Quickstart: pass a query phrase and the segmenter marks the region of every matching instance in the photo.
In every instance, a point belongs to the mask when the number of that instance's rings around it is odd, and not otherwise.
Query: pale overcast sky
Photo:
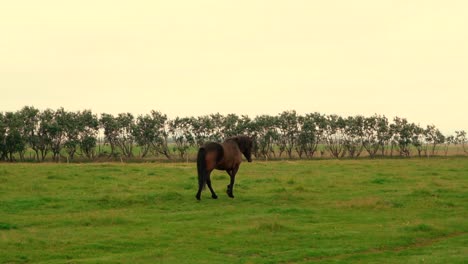
[[[13,111],[30,104],[41,109],[63,107],[69,110],[91,109],[95,112],[147,114],[153,108],[171,116],[194,116],[218,112],[244,114],[254,117],[259,114],[277,114],[284,110],[295,110],[302,114],[316,111],[327,114],[354,115],[384,114],[390,118],[397,115],[423,125],[432,123],[448,134],[459,128],[468,130],[468,1],[396,0],[289,1],[257,0],[235,1],[150,1],[82,0],[78,1],[17,0],[0,2],[0,111]]]

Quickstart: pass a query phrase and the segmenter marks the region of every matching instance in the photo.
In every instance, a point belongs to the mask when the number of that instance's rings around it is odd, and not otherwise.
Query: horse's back
[[[203,166],[206,170],[210,171],[214,169],[217,163],[219,163],[222,159],[224,155],[224,151],[222,145],[218,143],[214,142],[207,142],[199,148],[197,156],[197,167]],[[202,163],[205,165],[200,165]]]
[[[224,153],[222,160],[217,164],[216,169],[223,170],[230,170],[237,166],[241,163],[242,159],[242,154],[239,149],[238,145],[233,142],[227,141],[222,144],[223,149]]]

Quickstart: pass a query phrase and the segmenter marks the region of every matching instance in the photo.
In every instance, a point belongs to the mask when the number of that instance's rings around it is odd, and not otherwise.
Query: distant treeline
[[[384,115],[346,117],[316,113],[300,115],[293,111],[285,111],[274,116],[268,115],[257,116],[253,118],[243,115],[230,114],[225,116],[220,113],[196,117],[178,117],[171,120],[163,113],[156,111],[143,115],[135,116],[129,113],[121,113],[116,116],[104,113],[100,115],[95,114],[88,110],[73,112],[60,108],[56,110],[47,109],[43,111],[27,106],[16,112],[0,112],[0,161],[18,161],[34,160],[38,161],[66,159],[72,161],[78,157],[80,160],[125,159],[142,159],[159,156],[169,159],[186,159],[190,151],[209,141],[220,141],[239,134],[250,135],[255,141],[254,154],[257,159],[285,158],[310,158],[327,156],[336,158],[368,156],[372,158],[381,156],[422,156],[447,155],[450,145],[457,145],[468,154],[466,132],[457,130],[455,135],[445,136],[433,125],[423,127],[397,116],[390,121]]]

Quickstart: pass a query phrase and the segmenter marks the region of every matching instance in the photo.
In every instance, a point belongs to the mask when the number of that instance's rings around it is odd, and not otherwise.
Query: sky
[[[463,129],[468,131],[468,1],[399,0],[311,1],[238,0],[234,1],[153,1],[83,0],[77,1],[18,0],[0,2],[0,111],[17,111],[27,104],[41,109],[62,107],[71,111],[90,109],[94,112],[146,114],[153,110],[161,111],[170,117],[197,116],[214,113],[248,115],[252,117],[263,114],[275,115],[286,110],[295,110],[300,114],[316,112],[346,116],[382,114],[390,118],[401,116],[421,125],[434,124],[446,134]]]

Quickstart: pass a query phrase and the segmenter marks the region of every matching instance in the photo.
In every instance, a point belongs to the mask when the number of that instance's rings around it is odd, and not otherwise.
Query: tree
[[[278,115],[278,120],[279,138],[280,158],[283,151],[287,153],[289,158],[292,158],[292,152],[295,147],[298,135],[299,135],[299,126],[298,121],[299,117],[296,112],[297,111],[291,110],[293,111],[285,111]]]
[[[277,130],[277,117],[266,115],[262,115],[256,117],[253,121],[251,128],[252,128],[252,132],[256,140],[255,147],[256,145],[255,154],[256,157],[261,156],[268,160],[271,156],[275,157],[274,147],[274,143],[279,139],[279,134]]]
[[[345,120],[341,117],[336,115],[328,115],[325,119],[323,124],[320,125],[325,126],[324,132],[324,136],[326,147],[330,152],[332,156],[336,158],[340,158],[344,157],[346,153],[345,138],[345,131],[344,131],[346,124]]]
[[[60,153],[62,149],[64,142],[66,139],[66,135],[65,128],[69,122],[71,127],[73,125],[69,119],[69,113],[64,110],[63,108],[59,108],[58,110],[54,112],[52,121],[49,125],[48,130],[49,128],[50,144],[50,148],[52,152],[54,161],[59,161],[60,157]]]
[[[219,142],[226,138],[226,135],[224,134],[225,130],[225,117],[218,113],[215,114],[212,114],[208,116],[211,130],[210,129],[208,133],[210,141]]]
[[[444,148],[444,153],[446,157],[448,155],[448,151],[451,144],[455,144],[455,137],[452,135],[445,137]]]
[[[99,127],[99,121],[96,115],[92,114],[91,110],[86,110],[78,114],[78,118],[79,126],[78,137],[80,149],[83,154],[89,159],[94,159],[96,154],[97,138]]]
[[[321,139],[323,131],[319,125],[322,121],[324,117],[318,113],[311,114],[307,114],[303,117],[299,117],[298,122],[301,127],[297,140],[296,151],[301,159],[304,152],[307,158],[312,158],[317,149],[319,143]]]
[[[104,130],[104,132],[105,144],[109,144],[109,145],[111,149],[110,157],[114,157],[116,154],[115,152],[119,135],[119,127],[116,119],[113,115],[104,113],[102,113],[100,118],[99,121],[100,125]]]
[[[466,145],[467,145],[466,131],[462,130],[460,131],[455,131],[456,134],[455,139],[455,143],[460,145],[462,146],[462,150],[467,154],[468,154],[468,150]]]
[[[193,134],[197,145],[200,147],[209,141],[216,141],[216,137],[220,137],[219,135],[215,136],[214,135],[214,131],[215,127],[211,117],[207,115],[203,116],[201,116],[194,118],[193,116],[191,119],[192,128],[192,132]]]
[[[362,152],[364,148],[363,144],[364,132],[364,125],[365,119],[363,116],[359,116],[351,117],[351,116],[346,119],[344,119],[345,125],[343,132],[344,142],[345,147],[348,154],[351,158],[359,157]]]
[[[181,118],[177,117],[176,119],[169,121],[169,132],[172,136],[172,138],[175,142],[174,151],[179,153],[179,157],[182,159],[186,158],[187,153],[190,148],[195,145],[195,139],[192,133],[192,125],[191,118]]]
[[[63,120],[62,128],[65,135],[65,138],[63,144],[64,148],[67,153],[70,160],[73,160],[76,152],[77,152],[80,141],[79,139],[79,135],[81,128],[80,112],[66,112],[62,118]]]
[[[415,124],[410,123],[404,118],[394,117],[394,123],[389,126],[393,134],[392,139],[392,150],[395,145],[398,149],[400,156],[404,156],[409,157],[411,153],[411,145],[414,133]]]
[[[39,160],[38,145],[40,141],[38,137],[40,125],[40,111],[34,107],[24,106],[20,111],[23,121],[23,126],[24,132],[23,130],[23,135],[26,140],[28,145],[35,151],[36,155],[35,157],[38,162]]]
[[[426,157],[430,155],[436,155],[436,151],[437,145],[441,144],[445,142],[445,136],[433,125],[429,125],[424,129],[417,125],[413,125],[413,136],[411,140],[412,144],[416,148],[418,152],[418,156],[420,157],[424,154]]]
[[[223,123],[223,127],[222,134],[224,139],[225,139],[236,136],[241,134],[245,131],[243,120],[242,120],[235,114],[229,114],[224,118]]]
[[[427,146],[426,141],[425,130],[421,127],[417,125],[416,124],[413,128],[413,135],[411,139],[411,142],[414,147],[415,145],[415,147],[418,152],[418,156],[421,157],[423,152],[427,157]]]
[[[464,152],[468,154],[468,144],[465,131],[457,131],[455,136],[446,137],[433,124],[423,128],[403,118],[395,117],[391,125],[385,116],[376,115],[369,117],[357,116],[343,117],[336,115],[324,115],[314,113],[303,116],[297,114],[294,110],[282,112],[275,116],[263,115],[252,119],[244,115],[229,114],[225,116],[218,113],[196,117],[188,117],[169,120],[166,115],[156,111],[136,117],[129,113],[122,113],[115,116],[103,113],[99,118],[89,110],[74,112],[69,112],[62,108],[55,110],[48,109],[41,111],[31,106],[26,106],[16,112],[0,112],[0,160],[25,160],[26,149],[30,147],[34,152],[36,161],[44,161],[51,152],[53,160],[58,161],[64,152],[71,161],[78,155],[90,159],[95,158],[97,145],[98,135],[103,132],[106,145],[110,145],[110,157],[122,156],[128,158],[133,157],[135,143],[141,148],[140,157],[144,158],[151,154],[172,158],[171,154],[172,150],[182,159],[187,158],[189,149],[203,144],[208,141],[218,142],[237,135],[249,135],[254,141],[252,152],[255,157],[268,159],[286,153],[290,159],[295,151],[300,158],[307,157],[311,159],[319,148],[329,151],[332,157],[341,158],[345,156],[359,157],[364,150],[373,158],[380,152],[382,156],[386,155],[389,149],[392,156],[395,151],[402,156],[410,156],[413,148],[422,156],[436,155],[438,149],[442,144],[446,156],[451,143],[460,145]],[[169,137],[174,141],[173,147],[169,148]]]
[[[387,148],[390,143],[392,136],[393,136],[388,119],[384,116],[378,116],[377,118],[376,116],[377,122],[377,139],[381,146],[381,156],[385,156],[385,153]]]
[[[156,139],[156,132],[154,128],[156,125],[153,119],[148,115],[143,116],[137,116],[136,124],[133,130],[133,136],[135,137],[136,143],[140,146],[141,150],[141,157],[144,158],[150,151],[152,146],[152,142]]]
[[[39,114],[39,129],[35,138],[35,143],[32,147],[38,157],[40,156],[40,161],[44,161],[47,155],[50,150],[50,146],[52,141],[50,128],[52,124],[54,117],[54,112],[50,109],[46,109]]]
[[[363,127],[363,139],[362,143],[364,148],[367,152],[371,158],[374,158],[377,154],[380,149],[383,157],[384,154],[386,143],[390,138],[389,131],[388,119],[384,116],[373,115],[373,116],[364,118]]]
[[[115,120],[117,127],[117,133],[116,144],[119,149],[121,154],[127,158],[133,157],[133,150],[135,138],[133,131],[135,127],[134,116],[130,113],[119,113]]]
[[[151,113],[151,115],[139,116],[133,129],[133,135],[138,145],[142,148],[142,152],[141,156],[145,157],[150,150],[157,154],[162,154],[170,160],[170,156],[167,139],[168,139],[168,133],[166,130],[166,126],[167,116],[153,110]]]
[[[0,159],[1,161],[5,161],[7,158],[7,147],[6,143],[7,131],[7,126],[4,114],[1,111],[0,114]]]
[[[23,126],[24,124],[20,114],[20,112],[6,112],[3,117],[4,127],[4,136],[3,141],[4,143],[2,156],[7,159],[11,162],[15,161],[14,153],[19,153],[23,158],[22,154],[25,151],[27,142],[25,138],[22,136]]]
[[[433,125],[428,125],[425,131],[425,139],[426,143],[430,145],[431,149],[431,153],[429,153],[433,156],[436,155],[437,150],[437,146],[444,143],[445,141],[445,137],[438,128],[437,128]]]

